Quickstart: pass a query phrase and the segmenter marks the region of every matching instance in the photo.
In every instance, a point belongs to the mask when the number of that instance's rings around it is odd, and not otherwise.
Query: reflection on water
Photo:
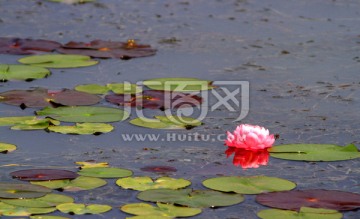
[[[257,168],[261,165],[267,165],[269,158],[269,153],[267,149],[255,150],[247,150],[234,147],[228,147],[228,148],[225,152],[226,156],[228,157],[232,155],[234,152],[233,164],[236,166],[240,166],[244,169],[251,168]]]

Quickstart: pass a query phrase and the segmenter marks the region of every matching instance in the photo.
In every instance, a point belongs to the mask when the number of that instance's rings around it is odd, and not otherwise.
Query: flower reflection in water
[[[226,156],[228,157],[232,155],[234,152],[233,164],[236,166],[240,166],[244,169],[251,168],[257,168],[261,165],[267,165],[269,158],[269,153],[265,147],[265,149],[257,150],[249,150],[233,147],[228,147],[228,148],[225,152]]]

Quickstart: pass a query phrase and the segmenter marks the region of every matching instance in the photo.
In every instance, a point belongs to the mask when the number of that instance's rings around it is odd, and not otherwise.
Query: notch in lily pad
[[[202,122],[196,119],[189,117],[166,116],[165,116],[155,116],[155,119],[143,118],[139,117],[134,119],[129,122],[132,124],[138,126],[147,128],[160,129],[191,129],[198,126],[202,125]]]
[[[171,205],[173,204],[168,204],[156,203],[157,207],[146,203],[133,203],[131,204],[127,204],[121,207],[121,211],[131,214],[141,216],[147,217],[160,218],[164,217],[166,218],[185,217],[189,217],[197,215],[201,213],[203,211],[199,208],[193,208]]]
[[[190,185],[191,183],[190,181],[183,179],[178,179],[167,177],[161,177],[155,180],[145,176],[146,177],[129,177],[118,179],[116,182],[117,185],[125,189],[131,189],[141,191],[143,191],[151,189],[179,189],[184,188]]]
[[[216,191],[208,190],[201,190],[183,189],[179,190],[165,189],[152,189],[150,190],[143,191],[138,194],[137,198],[144,201],[158,202],[174,204],[191,207],[198,208],[218,207],[234,205],[242,202],[244,199],[243,195],[239,194],[229,193],[224,193]]]
[[[54,54],[50,54],[48,55],[37,55],[29,56],[19,59],[18,62],[29,65],[34,66],[50,68],[72,68],[83,67],[92,66],[98,64],[98,61],[94,60],[92,60],[89,56],[79,55],[74,55]]]
[[[16,80],[25,81],[31,81],[37,79],[41,79],[47,77],[51,74],[49,70],[45,68],[41,67],[24,65],[18,65],[16,64],[12,65],[4,64],[0,64],[0,82],[4,82]]]
[[[360,158],[360,153],[356,146],[352,144],[350,144],[344,147],[336,145],[328,144],[289,144],[283,145],[275,146],[269,149],[270,156],[277,158],[290,160],[313,161],[333,161],[348,160],[353,159]]]
[[[266,192],[281,191],[291,190],[295,188],[296,184],[290,181],[283,179],[275,177],[261,176],[242,176],[244,177],[236,176],[228,176],[222,177],[211,178],[203,181],[203,185],[208,188],[224,192],[233,192],[243,194],[257,194]]]

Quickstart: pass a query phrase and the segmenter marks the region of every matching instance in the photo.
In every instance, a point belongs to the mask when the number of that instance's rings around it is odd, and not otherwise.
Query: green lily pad
[[[150,190],[143,191],[138,194],[137,198],[144,201],[159,202],[168,203],[197,208],[203,208],[221,206],[228,206],[237,204],[243,201],[244,199],[243,195],[239,194],[231,194],[208,190],[200,190],[184,189],[180,190],[164,189],[154,189]]]
[[[112,207],[107,205],[91,204],[90,205],[71,203],[65,203],[63,204],[57,205],[56,208],[60,211],[64,213],[69,213],[78,215],[89,214],[99,214],[104,213],[111,210],[113,208]]]
[[[77,134],[81,135],[98,134],[111,132],[114,128],[112,125],[103,123],[77,123],[76,125],[72,126],[49,126],[48,129],[50,131],[65,134]]]
[[[0,215],[7,216],[29,216],[33,214],[45,214],[50,213],[56,211],[56,208],[52,207],[40,208],[33,208],[10,205],[2,202],[0,202]]]
[[[48,69],[41,67],[32,66],[24,65],[12,65],[0,64],[0,81],[2,82],[12,80],[20,80],[31,81],[31,80],[44,78],[50,75],[50,71]]]
[[[282,145],[273,147],[268,150],[270,152],[270,156],[277,158],[291,160],[314,161],[333,161],[348,160],[358,158],[360,158],[360,153],[355,145],[351,144],[344,147],[336,145],[326,144],[289,144],[287,145]]]
[[[52,108],[48,107],[36,112],[37,115],[43,116],[47,116],[59,121],[68,122],[92,122],[96,123],[100,122],[113,122],[125,120],[129,117],[129,113],[125,111],[119,109],[108,107],[84,106],[73,106],[71,107],[64,107]]]
[[[171,189],[177,189],[184,188],[190,185],[191,183],[190,181],[183,179],[176,179],[168,177],[161,177],[154,181],[149,177],[128,177],[126,178],[118,179],[116,182],[117,185],[125,189],[131,189],[141,191],[143,191],[151,189],[164,189],[162,188]]]
[[[28,120],[34,120],[37,118],[34,116],[22,116],[18,117],[0,117],[0,126],[12,126],[18,124],[19,124]]]
[[[181,118],[174,116],[155,116],[155,119],[141,118],[136,118],[130,121],[131,124],[147,128],[160,129],[189,129],[202,125],[202,122],[198,120],[188,117],[181,117]]]
[[[274,177],[260,176],[247,176],[242,177],[234,176],[229,176],[225,177],[221,177],[211,178],[203,181],[203,185],[208,188],[224,192],[233,192],[243,194],[259,194],[265,192],[282,191],[291,190],[295,188],[296,184],[290,181],[283,179]]]
[[[212,81],[202,80],[195,78],[154,78],[156,79],[152,79],[143,81],[143,84],[150,88],[154,90],[164,90],[168,91],[187,92],[205,90],[209,90],[214,88],[215,87],[211,85]]]
[[[93,167],[95,168],[91,168],[81,169],[78,173],[79,175],[86,176],[104,178],[114,178],[127,177],[132,175],[133,174],[132,171],[126,169],[110,167]]]
[[[48,118],[38,118],[36,117],[33,119],[26,120],[15,125],[10,128],[13,130],[39,130],[48,128],[51,125],[59,125],[60,123],[59,121]]]
[[[75,202],[73,198],[69,196],[57,194],[48,194],[44,196],[39,198],[23,199],[0,199],[1,202],[12,205],[17,206],[25,207],[38,208],[54,207],[59,204],[66,203],[70,203]]]
[[[197,208],[193,208],[176,206],[169,204],[167,204],[157,203],[157,207],[154,206],[146,203],[135,203],[131,204],[127,204],[121,207],[120,209],[125,212],[131,214],[142,216],[155,216],[171,218],[180,217],[187,217],[194,216],[201,213],[202,211],[201,209]]]
[[[31,184],[39,185],[52,189],[61,189],[65,191],[76,191],[89,190],[93,189],[98,188],[107,184],[106,180],[92,177],[80,176],[73,180],[64,179],[66,180],[62,180],[42,181],[31,181]]]
[[[44,216],[40,215],[39,216],[37,215],[35,216],[30,216],[30,219],[70,219],[70,218],[59,216],[57,216],[43,215]]]
[[[5,143],[0,142],[0,153],[6,153],[16,150],[17,146],[16,148],[16,145]]]
[[[99,62],[95,60],[92,60],[89,56],[79,55],[71,55],[55,54],[51,54],[49,55],[37,55],[29,56],[19,59],[18,61],[23,64],[27,64],[29,65],[41,67],[56,68],[70,68],[83,67],[95,65]]]
[[[106,86],[95,84],[85,84],[83,85],[79,85],[74,88],[75,90],[92,94],[105,94],[109,92],[111,90]]]
[[[109,83],[111,84],[107,84],[107,87],[116,94],[134,94],[142,92],[142,91],[141,87],[137,86],[136,84],[124,83]]]
[[[103,167],[109,167],[109,163],[107,162],[103,162],[87,161],[79,161],[74,163],[80,166],[80,169],[86,168]]]
[[[339,212],[335,210],[326,209],[320,208],[316,208],[302,207],[299,212],[295,211],[288,210],[272,209],[268,209],[262,210],[257,213],[257,216],[262,219],[272,219],[276,218],[287,219],[340,219],[344,216]]]
[[[0,198],[36,198],[44,196],[52,191],[51,189],[42,186],[36,185],[27,184],[9,183],[0,183]]]

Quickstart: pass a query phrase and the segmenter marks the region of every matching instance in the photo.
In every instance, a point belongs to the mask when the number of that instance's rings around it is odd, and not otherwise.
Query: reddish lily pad
[[[34,40],[32,39],[10,38],[4,37],[0,37],[0,54],[8,54],[21,55],[25,55],[34,54],[34,51],[39,51],[50,52],[55,50],[56,49],[61,47],[61,44],[57,42],[53,41],[38,39]]]
[[[159,109],[163,110],[171,108],[177,108],[194,107],[200,105],[203,99],[200,96],[189,94],[177,92],[172,92],[156,90],[146,90],[141,93],[143,94],[133,95],[113,94],[105,96],[106,101],[115,104],[122,106],[126,106],[139,107],[153,109]]]
[[[66,170],[52,169],[26,169],[28,170],[24,170],[16,171],[9,174],[14,178],[25,181],[46,181],[50,180],[69,179],[74,179],[79,176],[78,175],[77,173],[70,171]]]
[[[176,172],[177,170],[176,168],[169,166],[146,166],[140,169],[140,170],[148,172],[165,173],[172,172]]]
[[[259,203],[263,205],[275,208],[290,210],[294,210],[299,211],[301,207],[322,208],[344,211],[349,210],[360,208],[360,194],[348,192],[332,190],[314,189],[308,190],[300,190],[288,191],[265,193],[257,195],[256,200]]]
[[[57,106],[61,106],[65,105],[70,106],[91,105],[96,104],[102,99],[99,96],[83,92],[73,90],[65,89],[54,91],[49,90],[42,88],[38,88],[33,90],[13,90],[0,93],[0,102],[12,105],[16,105],[22,108],[29,107],[38,107]]]
[[[129,40],[126,42],[107,41],[99,40],[94,40],[89,43],[79,42],[70,42],[57,49],[58,52],[66,54],[76,54],[85,55],[98,58],[118,58],[127,60],[128,59],[155,55],[156,51],[155,49],[152,49],[150,45],[137,44],[134,40]]]

